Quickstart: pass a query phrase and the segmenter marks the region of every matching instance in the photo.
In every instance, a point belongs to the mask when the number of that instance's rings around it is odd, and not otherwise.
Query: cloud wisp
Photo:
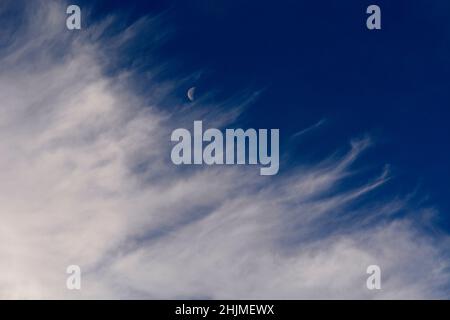
[[[64,299],[93,298],[263,298],[268,299],[333,298],[447,298],[449,279],[446,237],[426,234],[411,218],[393,218],[398,211],[421,211],[398,197],[382,202],[372,201],[357,203],[389,181],[389,171],[385,170],[366,183],[347,187],[342,184],[356,174],[355,161],[370,145],[370,138],[352,141],[343,156],[331,156],[320,163],[290,170],[289,174],[267,178],[241,167],[205,167],[183,171],[170,162],[170,131],[182,124],[191,123],[200,116],[212,126],[219,127],[232,123],[254,96],[226,101],[221,105],[186,109],[174,107],[170,112],[160,107],[159,102],[169,97],[182,80],[161,83],[149,76],[149,97],[143,98],[132,86],[133,70],[124,70],[108,76],[105,72],[118,51],[144,28],[158,19],[146,18],[108,38],[101,35],[115,17],[87,28],[75,35],[65,28],[65,7],[60,1],[35,1],[23,14],[23,24],[0,51],[0,216],[0,298],[60,298]],[[366,267],[372,264],[380,265],[383,273],[382,291],[369,291],[366,287]],[[82,291],[66,290],[66,266],[77,264],[83,269]],[[6,14],[13,2],[0,4],[0,16]],[[5,19],[1,30],[10,30],[9,21]]]
[[[302,136],[314,130],[319,128],[324,125],[327,121],[325,118],[320,120],[319,121],[312,125],[293,134],[292,137],[294,139]]]

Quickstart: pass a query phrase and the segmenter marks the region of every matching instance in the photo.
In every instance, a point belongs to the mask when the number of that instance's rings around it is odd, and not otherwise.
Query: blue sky
[[[295,165],[295,161],[315,161],[350,138],[359,135],[372,135],[376,144],[375,150],[362,161],[367,167],[386,163],[392,166],[395,178],[385,192],[410,192],[417,189],[423,198],[442,212],[439,223],[446,229],[450,229],[448,187],[450,154],[448,146],[449,129],[447,124],[450,117],[448,81],[450,73],[449,4],[445,1],[418,2],[402,1],[377,1],[382,10],[383,30],[371,32],[365,28],[365,10],[372,1],[328,1],[315,3],[304,1],[283,1],[276,5],[269,1],[213,2],[199,0],[186,3],[179,1],[130,1],[125,5],[120,1],[96,1],[93,6],[93,19],[110,13],[122,14],[124,23],[129,24],[147,14],[163,13],[166,26],[175,30],[170,39],[157,51],[160,56],[174,61],[174,66],[165,71],[161,78],[202,73],[195,82],[199,94],[214,91],[221,97],[233,96],[237,92],[250,88],[257,89],[264,88],[261,98],[239,120],[249,127],[274,127],[282,129],[283,150],[296,154],[286,165]],[[291,135],[324,120],[322,128],[296,144],[289,140]],[[136,58],[146,60],[146,51],[139,48],[128,50],[125,64]],[[186,88],[180,88],[180,98],[184,97]]]
[[[75,1],[82,9],[82,30],[70,31],[65,28],[65,0],[7,1],[0,3],[0,99],[2,103],[0,126],[0,179],[7,182],[0,186],[0,298],[148,298],[381,299],[448,298],[450,279],[448,252],[450,226],[448,120],[450,57],[450,4],[446,1],[376,1],[382,11],[382,30],[367,31],[365,10],[373,1],[200,1]],[[194,120],[203,120],[205,126],[223,128],[280,128],[280,174],[270,177],[260,177],[257,170],[243,166],[177,167],[170,162],[170,133],[178,127],[190,128]],[[66,265],[78,264],[83,271],[83,288],[79,293],[64,289]],[[367,265],[381,266],[383,291],[368,291],[365,286]],[[185,94],[192,85],[197,88],[195,101],[190,103]]]

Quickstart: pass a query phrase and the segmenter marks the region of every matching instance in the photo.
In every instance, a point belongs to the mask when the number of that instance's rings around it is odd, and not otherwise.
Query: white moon
[[[195,93],[196,87],[192,87],[188,90],[187,95],[187,96],[191,102],[192,101],[195,99]]]

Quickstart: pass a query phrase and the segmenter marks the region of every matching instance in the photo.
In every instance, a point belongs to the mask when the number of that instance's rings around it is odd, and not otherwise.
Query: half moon
[[[195,99],[195,93],[196,87],[192,87],[188,90],[187,95],[187,96],[191,102],[192,101]]]

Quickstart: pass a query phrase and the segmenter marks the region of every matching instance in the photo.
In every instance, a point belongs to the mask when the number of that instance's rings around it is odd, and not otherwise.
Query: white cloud
[[[367,184],[341,190],[337,186],[354,174],[352,164],[370,144],[370,140],[355,140],[347,154],[341,158],[334,156],[315,166],[306,166],[290,172],[289,176],[260,177],[257,170],[240,167],[214,167],[185,171],[170,163],[170,131],[180,123],[188,123],[200,116],[216,127],[232,121],[256,96],[225,102],[231,111],[226,112],[220,106],[190,110],[175,107],[173,112],[161,110],[157,103],[180,84],[176,79],[171,83],[148,82],[154,105],[148,105],[130,86],[132,74],[125,72],[113,77],[104,76],[103,69],[115,53],[102,54],[101,47],[115,48],[131,40],[140,27],[135,26],[109,40],[97,37],[106,26],[89,27],[74,37],[65,27],[65,10],[58,1],[36,1],[26,15],[28,27],[19,30],[13,42],[0,53],[0,298],[332,298],[432,298],[449,296],[443,287],[449,283],[448,260],[444,255],[449,240],[428,237],[407,218],[392,220],[389,216],[400,210],[411,210],[406,200],[394,200],[349,210],[354,201],[382,186],[390,178],[387,170]],[[83,271],[82,289],[79,293],[65,289],[66,267],[72,264],[80,265]],[[382,290],[375,292],[366,289],[366,266],[377,263],[382,269]],[[154,23],[150,18],[139,24]]]

